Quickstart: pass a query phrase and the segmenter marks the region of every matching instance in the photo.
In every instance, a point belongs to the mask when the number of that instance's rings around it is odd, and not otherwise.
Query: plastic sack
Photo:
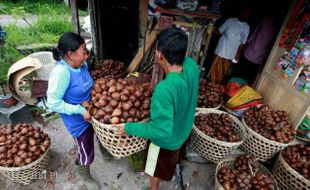
[[[248,86],[243,86],[236,94],[227,101],[226,106],[227,108],[232,109],[238,109],[242,108],[255,106],[262,101],[263,97],[252,88]],[[255,103],[256,102],[258,103]]]
[[[141,151],[136,153],[129,156],[128,157],[128,165],[133,169],[136,171],[143,171],[144,169],[144,161],[147,155],[147,150],[143,150]]]
[[[209,161],[203,157],[191,147],[189,143],[188,144],[187,142],[185,151],[185,155],[184,157],[189,161],[199,163],[210,163],[210,161]]]
[[[0,24],[0,44],[4,43],[5,41],[6,36],[8,35],[6,33],[2,28]]]
[[[242,79],[238,78],[233,78],[226,84],[225,89],[225,96],[226,94],[228,100],[226,103],[226,111],[227,111],[237,117],[241,117],[246,110],[251,107],[261,105],[263,104],[263,97],[257,92],[254,89],[247,85],[247,82]]]

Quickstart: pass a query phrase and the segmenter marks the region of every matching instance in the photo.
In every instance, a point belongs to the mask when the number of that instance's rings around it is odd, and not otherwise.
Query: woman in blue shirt
[[[73,137],[78,149],[78,155],[75,161],[79,174],[79,179],[78,181],[79,185],[84,186],[88,189],[99,189],[98,183],[93,180],[90,174],[90,165],[94,159],[94,138],[93,140],[94,131],[91,125],[87,122],[90,118],[90,113],[80,104],[85,100],[90,102],[92,86],[94,82],[89,72],[85,61],[88,56],[85,41],[81,36],[71,32],[66,32],[60,38],[58,44],[58,51],[54,51],[53,56],[58,61],[50,74],[47,93],[47,102],[49,109],[60,114],[65,125],[72,137]]]

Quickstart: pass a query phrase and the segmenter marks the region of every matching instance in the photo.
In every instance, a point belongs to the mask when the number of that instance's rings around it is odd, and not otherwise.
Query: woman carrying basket
[[[150,177],[150,185],[142,187],[145,189],[157,190],[159,187],[160,179],[165,180],[171,180],[175,171],[179,158],[182,146],[191,133],[198,95],[199,72],[197,64],[192,58],[185,58],[188,40],[187,36],[182,30],[172,27],[164,30],[158,35],[156,53],[156,57],[160,65],[166,73],[166,78],[157,85],[154,91],[152,98],[149,123],[138,123],[128,122],[124,124],[115,125],[118,129],[117,134],[122,135],[127,134],[142,137],[151,140],[145,165],[145,171]]]
[[[50,110],[60,113],[63,121],[67,129],[71,135],[73,137],[78,149],[78,155],[75,161],[76,167],[79,174],[77,181],[79,185],[93,190],[99,190],[99,184],[93,180],[90,174],[90,165],[94,159],[94,138],[93,140],[94,131],[91,125],[87,122],[90,118],[90,114],[88,112],[81,104],[84,100],[90,102],[91,91],[94,82],[89,72],[85,61],[88,57],[87,52],[86,45],[82,37],[72,32],[66,32],[60,38],[58,44],[58,50],[54,51],[53,56],[58,61],[50,74],[47,93],[47,104]]]

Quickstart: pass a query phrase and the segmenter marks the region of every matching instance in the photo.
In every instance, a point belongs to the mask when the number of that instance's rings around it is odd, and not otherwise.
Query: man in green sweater
[[[124,124],[117,125],[119,135],[127,134],[142,137],[151,140],[149,147],[145,168],[145,172],[150,176],[150,187],[147,189],[157,190],[159,186],[160,180],[171,180],[179,160],[180,149],[189,136],[192,128],[198,95],[199,75],[199,70],[196,62],[189,57],[185,58],[188,40],[187,35],[181,30],[177,28],[171,27],[160,32],[157,39],[156,58],[162,68],[166,74],[166,78],[157,85],[154,91],[152,98],[149,123],[140,123],[128,122]]]

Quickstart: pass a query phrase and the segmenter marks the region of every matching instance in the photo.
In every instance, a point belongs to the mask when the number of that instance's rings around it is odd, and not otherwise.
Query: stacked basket
[[[206,109],[212,109],[219,110],[222,105],[221,104],[216,107],[212,108],[205,108],[197,107],[196,109],[197,113],[198,111],[202,111]]]
[[[36,179],[40,176],[46,171],[48,164],[49,157],[48,156],[49,149],[46,150],[46,151],[40,158],[33,162],[27,165],[20,167],[6,167],[0,166],[0,174],[12,181],[15,182],[25,185],[26,185],[30,184],[32,180]]]
[[[101,143],[107,150],[107,151],[117,159],[123,158],[138,152],[147,148],[147,140],[139,137],[129,135],[121,136],[115,134],[115,130],[116,128],[111,124],[105,124],[100,122],[94,118],[92,118],[92,122],[96,135]]]
[[[234,156],[220,161],[217,165],[215,175],[215,190],[225,190],[225,188],[219,182],[217,177],[220,169],[225,166],[228,167],[232,167],[233,163],[236,158],[236,156]],[[278,190],[277,184],[272,175],[267,168],[266,169],[263,165],[259,164],[259,169],[258,171],[267,175],[272,180],[275,185],[275,186],[274,190]]]
[[[284,160],[282,154],[282,150],[279,155],[276,163],[273,169],[272,173],[274,177],[277,182],[280,189],[301,190],[309,190],[310,188],[310,181],[306,179],[306,178],[296,171]]]
[[[246,137],[246,132],[241,122],[235,117],[231,115],[229,116],[232,118],[233,122],[234,131],[238,133],[241,137],[241,141],[237,142],[228,142],[220,141],[216,139],[210,137],[202,132],[194,125],[193,128],[190,141],[191,146],[204,157],[209,160],[215,163],[219,162],[222,159],[228,156],[233,150],[237,149],[239,145],[241,145],[244,140]],[[219,114],[228,114],[225,112],[213,109],[201,109],[195,113],[197,114],[195,115],[204,114],[214,113]]]

